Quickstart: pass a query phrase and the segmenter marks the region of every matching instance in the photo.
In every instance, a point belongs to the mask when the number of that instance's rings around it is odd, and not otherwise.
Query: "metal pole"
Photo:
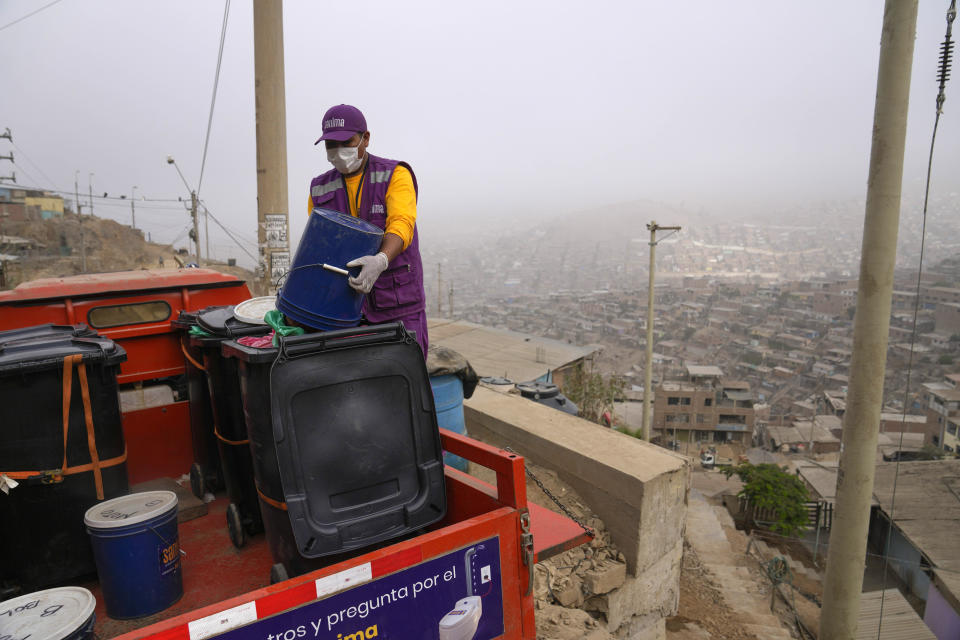
[[[885,369],[903,172],[904,149],[911,71],[918,5],[917,0],[886,0],[882,27],[872,145],[868,181],[861,263],[854,328],[854,340],[846,411],[843,422],[842,453],[839,467],[835,517],[827,558],[827,567],[819,638],[823,640],[845,640],[855,637],[863,577]]]
[[[205,242],[205,254],[207,262],[209,263],[211,259],[210,256],[209,231],[209,215],[208,211],[205,206],[205,216],[204,214],[205,230],[204,234]]]
[[[83,227],[83,220],[81,210],[82,205],[79,203],[78,178],[79,170],[75,170],[75,186],[76,212],[78,216],[78,221],[80,228],[81,258],[81,272],[86,273],[85,237],[85,233]]]
[[[647,304],[644,389],[641,436],[643,440],[649,441],[651,437],[651,429],[650,425],[652,410],[651,404],[652,400],[652,357],[653,353],[654,293],[655,252],[656,244],[655,239],[657,224],[654,220],[646,226],[650,231],[649,256],[648,300]]]
[[[131,227],[136,230],[135,219],[135,203],[134,205],[135,197],[135,191],[137,188],[137,186],[133,186],[131,192]]]
[[[198,266],[202,265],[200,254],[200,240],[198,230],[197,196],[196,191],[191,191],[191,213],[193,225],[196,261]]]
[[[92,178],[95,173],[91,172],[88,176],[88,191],[89,199],[90,215],[93,216],[94,212],[93,200],[92,195]]]
[[[264,293],[270,292],[274,267],[279,273],[289,268],[290,257],[287,230],[289,226],[287,191],[287,172],[282,0],[253,0],[255,79],[255,100],[258,209],[258,239],[262,264],[260,287]],[[282,226],[282,239],[273,242],[267,247],[266,215],[281,216],[270,220]]]

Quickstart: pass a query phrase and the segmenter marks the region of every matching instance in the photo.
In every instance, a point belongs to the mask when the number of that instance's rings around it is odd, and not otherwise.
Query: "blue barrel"
[[[183,594],[181,565],[177,521],[177,496],[171,491],[151,491],[132,494],[103,502],[87,511],[84,520],[91,541],[104,600],[108,616],[115,619],[129,619],[142,617],[164,610],[178,600]]]
[[[463,387],[461,379],[455,375],[442,375],[429,378],[434,398],[438,426],[466,436],[465,422],[463,408]],[[444,463],[461,471],[467,472],[467,459],[443,451]]]
[[[326,209],[315,209],[309,218],[289,272],[277,296],[277,308],[286,316],[303,325],[322,330],[333,330],[357,326],[360,322],[363,295],[349,286],[347,276],[325,269],[323,265],[344,269],[347,262],[360,257],[377,254],[381,245],[383,230],[359,218]],[[361,269],[352,267],[351,274],[356,276]]]
[[[90,640],[94,637],[95,609],[96,600],[89,590],[79,587],[60,587],[23,595],[0,603],[0,639],[36,638],[46,640]]]

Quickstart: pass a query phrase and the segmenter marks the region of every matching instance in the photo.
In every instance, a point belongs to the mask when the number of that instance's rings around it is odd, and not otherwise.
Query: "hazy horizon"
[[[419,225],[431,238],[466,228],[529,224],[547,217],[650,200],[718,219],[748,215],[773,222],[780,212],[831,201],[863,200],[865,193],[883,5],[877,2],[772,4],[756,0],[732,6],[608,2],[590,6],[541,2],[465,4],[423,3],[330,6],[288,1],[284,8],[290,224],[294,243],[305,221],[309,178],[329,168],[323,150],[313,146],[324,110],[333,103],[349,102],[364,110],[372,136],[371,152],[411,162],[420,183]],[[223,3],[103,1],[94,5],[65,0],[0,32],[4,97],[0,102],[0,129],[10,127],[16,148],[0,140],[0,156],[14,149],[20,184],[72,191],[77,169],[82,202],[93,171],[93,194],[130,195],[133,184],[147,198],[187,197],[187,192],[165,158],[172,154],[194,188],[198,180],[223,14]],[[231,3],[218,95],[201,195],[214,214],[249,241],[256,235],[252,3]],[[936,63],[947,3],[924,2],[919,10],[903,192],[914,195],[923,180],[934,113]],[[960,91],[949,84],[938,136],[932,194],[947,195],[960,162]],[[186,227],[189,218],[177,203],[138,203],[137,222],[158,241],[169,242]],[[0,6],[0,28],[44,5],[40,0],[18,0]],[[95,203],[95,214],[129,222],[129,202]],[[214,255],[244,257],[219,230],[213,234]],[[0,175],[9,174],[10,164],[0,160]]]

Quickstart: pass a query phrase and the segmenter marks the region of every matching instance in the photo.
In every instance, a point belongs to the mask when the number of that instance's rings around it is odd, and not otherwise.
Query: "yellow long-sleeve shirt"
[[[411,173],[405,166],[398,165],[394,171],[386,192],[386,224],[385,233],[391,233],[401,238],[404,250],[408,247],[413,238],[414,228],[416,220],[416,194]],[[357,216],[356,204],[357,200],[356,195],[362,174],[344,178],[351,215]],[[312,213],[313,207],[312,198],[308,197],[308,211]]]

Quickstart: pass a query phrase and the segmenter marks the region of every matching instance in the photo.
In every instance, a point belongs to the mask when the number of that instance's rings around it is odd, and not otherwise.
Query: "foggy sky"
[[[883,2],[879,0],[792,3],[758,0],[726,3],[578,2],[315,2],[287,0],[284,8],[289,205],[294,242],[305,221],[309,179],[329,168],[322,147],[314,147],[325,108],[344,101],[362,108],[372,133],[370,152],[410,162],[420,182],[419,226],[432,236],[469,227],[525,223],[556,214],[636,200],[653,200],[697,208],[718,216],[781,210],[785,204],[865,197]],[[198,182],[224,4],[208,1],[66,0],[0,33],[0,127],[13,130],[19,183],[73,191],[75,169],[84,195],[92,171],[94,194],[129,195],[133,184],[147,198],[189,196],[166,157],[172,154],[194,188]],[[256,200],[252,9],[249,0],[231,4],[218,96],[201,195],[212,212],[249,241],[256,238]],[[921,0],[915,49],[905,179],[908,189],[922,183],[934,114],[936,64],[948,1]],[[960,85],[947,85],[947,100],[938,135],[933,191],[955,191],[960,157]],[[188,216],[177,203],[138,203],[137,222],[158,240],[170,241],[188,225]],[[10,0],[0,3],[0,27],[43,5],[48,0]],[[129,203],[95,204],[95,214],[129,222]],[[218,230],[213,241],[217,257],[244,257]],[[0,176],[9,173],[10,163],[0,161]],[[0,140],[0,156],[11,147]]]

